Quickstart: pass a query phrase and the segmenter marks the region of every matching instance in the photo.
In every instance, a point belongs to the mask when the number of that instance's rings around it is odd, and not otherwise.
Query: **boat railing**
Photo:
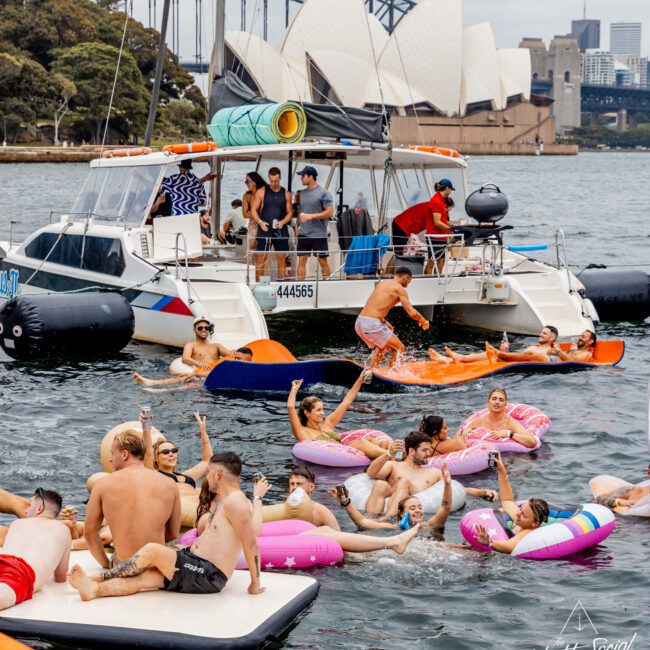
[[[87,227],[91,219],[94,221],[113,222],[116,224],[122,224],[124,230],[128,230],[129,225],[125,217],[121,216],[108,215],[104,215],[90,211],[88,212],[74,212],[50,211],[48,223],[50,225],[57,220],[61,221],[61,217],[67,217],[69,221],[83,222]],[[58,220],[54,218],[58,216]]]
[[[175,279],[181,279],[181,275],[184,275],[183,279],[187,287],[187,305],[193,304],[192,293],[195,293],[194,289],[191,283],[189,269],[189,260],[187,252],[187,246],[185,237],[183,233],[177,233],[175,240]],[[179,259],[179,253],[181,250],[179,246],[179,241],[182,240],[182,255]],[[182,268],[182,264],[184,264],[184,269]]]
[[[569,269],[566,245],[565,235],[562,229],[557,229],[555,233],[556,265],[558,270],[563,270],[566,272],[568,288],[571,294],[575,293],[575,289],[573,285],[572,275]]]

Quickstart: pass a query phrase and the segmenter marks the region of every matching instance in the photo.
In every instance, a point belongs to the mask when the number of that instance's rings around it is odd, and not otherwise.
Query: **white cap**
[[[196,326],[199,322],[205,322],[209,325],[213,324],[212,323],[208,317],[202,316],[198,316],[194,321],[192,326]]]

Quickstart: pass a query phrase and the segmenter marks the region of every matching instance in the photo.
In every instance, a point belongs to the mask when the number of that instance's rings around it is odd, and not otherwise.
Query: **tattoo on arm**
[[[134,577],[144,572],[145,568],[138,566],[137,561],[140,555],[136,554],[111,568],[100,572],[100,577],[102,581],[123,577]]]

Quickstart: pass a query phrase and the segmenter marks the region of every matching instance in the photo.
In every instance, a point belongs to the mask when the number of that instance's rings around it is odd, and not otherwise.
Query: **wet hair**
[[[493,394],[497,392],[502,393],[507,402],[508,398],[506,390],[500,387],[496,387],[492,389],[491,389],[488,395],[488,400],[490,399]]]
[[[400,518],[402,517],[405,511],[405,505],[407,501],[414,498],[418,499],[418,497],[414,495],[410,495],[400,500],[398,504],[398,511],[397,513]]]
[[[45,509],[54,516],[58,516],[62,508],[63,498],[58,492],[52,490],[38,489],[34,492],[34,496],[40,497],[41,495],[45,504]]]
[[[412,277],[412,272],[408,267],[400,266],[402,267],[398,267],[395,271],[395,276],[407,276]]]
[[[240,199],[234,199],[231,203],[231,207],[234,208],[242,207],[242,200]]]
[[[528,503],[531,508],[535,522],[540,526],[548,521],[549,516],[550,512],[548,504],[546,501],[538,498],[529,498]]]
[[[297,466],[292,469],[289,478],[292,476],[300,476],[315,484],[316,480],[315,476],[311,470],[306,467],[302,466]]]
[[[246,177],[250,178],[255,184],[257,189],[267,186],[267,183],[259,173],[255,171],[253,171],[246,174]]]
[[[169,443],[173,445],[171,441],[161,438],[153,444],[153,454],[154,458],[153,461],[153,465],[154,469],[159,470],[158,464],[156,459],[159,452],[159,447],[164,443]]]
[[[586,330],[590,336],[592,346],[596,344],[597,340],[597,336],[595,332],[591,330]]]
[[[210,462],[212,464],[216,464],[220,465],[224,468],[231,474],[236,477],[241,476],[242,462],[237,453],[228,451],[230,452],[223,452],[215,454],[211,457]]]
[[[136,429],[128,429],[117,434],[114,440],[118,443],[120,451],[128,451],[131,456],[142,461],[145,456],[145,445],[141,435]]]
[[[554,340],[556,340],[557,339],[559,335],[559,331],[558,330],[555,326],[551,325],[546,325],[545,328],[552,332],[554,336]]]
[[[271,167],[268,171],[268,176],[281,176],[281,170],[277,167]]]
[[[313,409],[316,403],[322,401],[321,399],[316,396],[308,396],[301,401],[298,408],[298,416],[300,421],[303,426],[307,426],[308,416]]]
[[[422,431],[413,431],[407,435],[404,441],[406,453],[408,454],[409,450],[413,449],[415,452],[421,444],[426,443],[431,443],[431,437]]]
[[[210,508],[213,500],[217,493],[211,491],[208,480],[204,479],[202,482],[201,489],[199,495],[199,501],[196,512],[196,520],[197,524],[202,515],[210,511]]]
[[[241,347],[236,350],[239,353],[248,355],[253,356],[253,351],[248,347]]]
[[[443,427],[444,421],[443,417],[435,415],[427,415],[422,418],[419,429],[419,431],[431,437],[438,438],[439,435]]]

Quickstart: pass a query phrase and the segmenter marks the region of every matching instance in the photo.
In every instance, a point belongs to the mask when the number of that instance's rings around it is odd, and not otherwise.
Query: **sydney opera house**
[[[363,0],[307,0],[299,9],[278,48],[249,32],[226,32],[226,67],[234,72],[257,93],[273,101],[290,99],[387,111],[391,116],[391,133],[394,143],[445,144],[472,153],[506,151],[541,140],[549,144],[554,141],[554,126],[547,100],[531,98],[531,64],[529,50],[521,48],[497,49],[490,24],[484,23],[463,27],[462,0],[421,0],[399,23],[390,35],[375,15],[366,11]]]

